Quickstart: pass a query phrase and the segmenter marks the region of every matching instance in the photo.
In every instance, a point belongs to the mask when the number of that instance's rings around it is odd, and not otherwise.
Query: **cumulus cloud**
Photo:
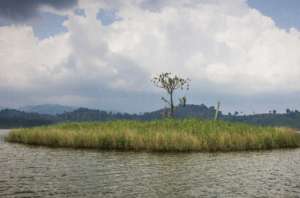
[[[20,0],[3,0],[1,1],[0,2],[0,17],[7,20],[11,21],[15,23],[25,22],[30,19],[34,19],[39,18],[41,17],[41,13],[40,8],[44,6],[49,6],[54,8],[58,10],[68,9],[73,7],[77,4],[77,0],[69,0],[65,1],[59,0],[24,0],[26,1]]]
[[[1,86],[15,90],[29,91],[33,95],[38,92],[44,95],[60,98],[74,99],[82,102],[95,101],[107,90],[119,90],[121,97],[125,97],[123,92],[135,94],[142,92],[161,92],[150,83],[150,78],[162,72],[170,72],[184,78],[192,78],[191,89],[197,90],[194,99],[199,100],[195,97],[203,94],[220,95],[216,100],[229,95],[242,96],[257,96],[263,94],[297,93],[300,89],[300,57],[298,53],[300,49],[300,33],[296,28],[291,28],[290,33],[278,28],[270,17],[265,16],[256,10],[249,8],[245,0],[226,1],[220,0],[190,1],[165,1],[161,4],[158,0],[152,4],[148,1],[101,1],[85,0],[78,2],[78,9],[84,9],[85,17],[69,12],[68,19],[62,24],[68,28],[68,32],[39,41],[34,35],[31,27],[20,25],[13,25],[9,27],[0,27],[0,67],[1,71],[0,78]],[[97,17],[100,9],[119,10],[115,14],[115,19],[122,18],[108,25],[103,24]]]

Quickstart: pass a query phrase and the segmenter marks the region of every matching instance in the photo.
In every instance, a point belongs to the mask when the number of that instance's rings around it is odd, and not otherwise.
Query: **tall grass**
[[[192,118],[182,120],[169,120],[145,122],[137,121],[126,121],[91,122],[71,123],[67,123],[49,126],[45,126],[12,130],[5,136],[5,140],[11,142],[18,142],[28,144],[69,147],[112,149],[170,151],[193,151],[240,150],[259,149],[289,147],[296,147],[300,146],[300,135],[294,129],[288,128],[278,128],[254,126],[240,123],[234,123],[221,121],[203,120]]]

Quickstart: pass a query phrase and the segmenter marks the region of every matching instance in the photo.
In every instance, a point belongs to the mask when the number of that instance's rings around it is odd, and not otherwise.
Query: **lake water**
[[[170,153],[123,151],[110,151],[87,149],[55,148],[40,146],[33,146],[4,142],[1,137],[0,142],[0,197],[45,197],[49,196],[58,197],[165,197],[300,197],[300,149],[280,149],[257,151],[229,152],[183,153]],[[7,130],[0,130],[1,134],[7,133]]]

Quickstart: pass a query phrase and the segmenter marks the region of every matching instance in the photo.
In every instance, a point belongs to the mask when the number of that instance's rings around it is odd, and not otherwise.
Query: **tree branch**
[[[154,85],[160,88],[165,88],[165,87],[157,85]]]
[[[176,109],[182,104],[183,104],[183,101],[181,102],[174,108],[173,112],[175,112]]]
[[[163,100],[169,104],[170,105],[171,105],[169,101],[167,101],[163,96],[162,99]]]

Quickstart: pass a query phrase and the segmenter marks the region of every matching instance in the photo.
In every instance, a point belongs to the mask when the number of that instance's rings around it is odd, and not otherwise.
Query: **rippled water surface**
[[[0,197],[45,197],[49,196],[58,197],[177,197],[300,197],[300,149],[280,149],[259,151],[229,152],[185,153],[168,153],[121,151],[110,151],[83,149],[57,148],[38,146],[31,146],[20,144],[4,142],[3,138],[0,138]],[[0,130],[0,134],[7,133],[7,130]]]

